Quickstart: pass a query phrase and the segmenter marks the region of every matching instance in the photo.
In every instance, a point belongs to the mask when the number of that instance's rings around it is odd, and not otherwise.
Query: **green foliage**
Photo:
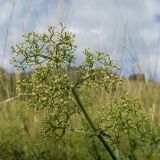
[[[10,74],[6,72],[2,72],[0,75],[0,100],[3,100],[8,98],[11,97],[15,96],[16,90],[16,81],[15,74],[11,73]]]
[[[4,105],[0,109],[0,159],[7,160],[52,160],[54,159],[59,160],[63,160],[65,156],[65,160],[75,159],[79,160],[83,159],[87,160],[90,156],[87,152],[85,145],[87,146],[87,142],[85,142],[86,140],[81,136],[77,137],[77,135],[72,135],[71,139],[69,135],[67,138],[69,142],[70,143],[64,143],[64,142],[57,144],[53,143],[53,141],[49,141],[44,139],[40,134],[39,130],[38,130],[40,126],[39,119],[40,117],[31,110],[29,110],[25,107],[26,103],[23,101],[17,101],[15,102],[6,106]],[[36,116],[36,120],[35,122],[35,118]]]
[[[14,56],[12,60],[16,67],[24,69],[28,66],[31,67],[41,65],[45,63],[51,63],[52,66],[53,64],[53,67],[64,69],[65,66],[70,64],[74,62],[74,58],[73,53],[75,49],[75,46],[73,45],[74,39],[74,35],[69,33],[70,32],[65,32],[65,27],[62,27],[62,30],[59,32],[55,32],[53,28],[51,27],[48,29],[49,33],[48,35],[44,33],[45,34],[40,34],[33,32],[25,34],[22,36],[26,39],[15,46],[17,47],[12,47],[12,53],[14,53]]]
[[[71,123],[77,114],[80,120],[79,126],[86,131],[90,131],[103,143],[113,160],[114,158],[114,152],[109,148],[110,144],[115,150],[116,157],[127,158],[125,157],[136,159],[136,152],[137,148],[143,150],[148,143],[151,132],[151,128],[149,118],[143,112],[139,103],[128,96],[125,92],[121,91],[115,95],[116,87],[121,84],[121,80],[117,75],[118,68],[106,53],[97,52],[95,53],[87,49],[83,53],[85,57],[78,71],[81,76],[78,81],[74,81],[70,75],[71,68],[74,67],[76,58],[75,54],[76,52],[76,47],[74,44],[74,35],[66,30],[62,25],[61,31],[57,32],[52,28],[50,26],[48,34],[40,34],[33,32],[23,35],[24,40],[12,48],[13,57],[12,62],[15,66],[21,69],[29,68],[30,69],[34,68],[34,71],[32,75],[19,83],[20,91],[33,95],[29,101],[29,105],[35,108],[35,109],[44,113],[43,117],[44,131],[53,140],[57,141],[61,140],[68,130],[72,129]],[[95,91],[105,89],[110,94],[114,94],[114,99],[107,105],[100,107],[97,113],[98,116],[96,120],[92,120],[89,114],[89,108],[84,106],[80,99],[79,94],[81,94],[88,90],[92,92],[93,88]],[[86,99],[86,105],[88,100]]]
[[[99,127],[100,128],[101,128],[104,135],[109,135],[109,137],[108,137],[111,142],[115,147],[115,148],[119,148],[121,152],[125,155],[130,156],[130,155],[135,158],[135,152],[137,151],[142,152],[146,147],[149,143],[150,137],[151,132],[152,134],[150,117],[144,114],[144,111],[143,111],[141,106],[138,101],[133,99],[125,92],[120,91],[114,98],[110,104],[110,105],[99,107],[97,115],[97,123]]]

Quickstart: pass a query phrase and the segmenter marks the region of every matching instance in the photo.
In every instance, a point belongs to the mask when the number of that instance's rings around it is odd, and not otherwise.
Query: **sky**
[[[123,75],[128,76],[133,73],[142,72],[149,78],[160,81],[160,0],[86,0],[21,0],[0,0],[0,66],[12,71],[16,70],[8,63],[11,56],[10,47],[21,40],[21,34],[25,32],[36,31],[41,33],[46,32],[49,26],[54,26],[58,28],[60,22],[67,27],[67,29],[76,35],[76,43],[78,47],[77,53],[78,61],[83,59],[82,53],[85,48],[89,48],[95,51],[103,51],[110,55],[111,57],[121,68],[120,74]]]

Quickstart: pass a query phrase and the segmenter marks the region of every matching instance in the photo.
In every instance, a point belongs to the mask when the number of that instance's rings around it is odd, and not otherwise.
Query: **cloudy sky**
[[[10,47],[20,40],[20,37],[22,33],[34,30],[40,32],[46,32],[49,25],[58,27],[60,22],[61,22],[71,31],[76,34],[76,43],[79,47],[77,53],[79,61],[83,58],[81,54],[85,47],[97,51],[104,51],[110,55],[122,69],[121,71],[121,75],[128,75],[135,72],[143,72],[149,77],[160,81],[160,0],[86,0],[21,0],[0,0],[0,65],[10,70],[15,70],[9,65],[10,51]]]

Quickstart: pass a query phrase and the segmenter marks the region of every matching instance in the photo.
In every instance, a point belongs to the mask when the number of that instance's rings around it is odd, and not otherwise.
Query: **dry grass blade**
[[[19,95],[8,99],[0,103],[1,104],[9,103],[10,102],[19,98],[23,96],[33,96],[30,94],[20,93]]]

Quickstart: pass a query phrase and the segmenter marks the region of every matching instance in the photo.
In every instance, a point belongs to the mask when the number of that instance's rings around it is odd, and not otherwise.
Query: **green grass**
[[[72,159],[77,160],[86,159],[108,159],[104,149],[100,142],[89,133],[79,130],[68,130],[65,136],[61,142],[55,143],[53,135],[50,137],[46,138],[43,133],[41,122],[43,117],[41,112],[36,112],[30,108],[27,108],[27,103],[23,100],[17,100],[0,106],[0,159],[5,160],[21,160],[19,159],[28,160],[44,160],[44,159],[48,160],[55,159],[59,160],[68,159],[68,160]],[[137,153],[141,159],[156,160],[160,157],[158,150],[160,149],[160,139],[159,137],[160,133],[159,129],[160,123],[159,115],[160,111],[158,106],[160,105],[160,101],[158,97],[160,94],[160,85],[156,83],[151,82],[147,83],[136,81],[130,81],[125,78],[122,87],[126,89],[134,98],[138,98],[142,105],[145,111],[151,115],[152,120],[152,124],[155,129],[155,136],[151,137],[152,141],[150,145],[146,151],[140,151]],[[90,91],[86,91],[82,93],[81,97],[84,103],[88,108],[88,110],[92,118],[95,119],[97,113],[98,112],[94,109],[102,106],[107,104],[112,97],[107,95],[105,91],[99,91],[99,93],[91,91],[92,96],[88,96]],[[0,92],[1,91],[6,93],[1,95],[1,101],[17,94],[13,91],[15,87],[16,78],[9,76],[8,75],[7,79],[1,79],[1,83],[3,80],[3,85],[1,84]],[[71,121],[71,126],[75,129],[78,125],[80,130],[81,126],[81,123],[78,116],[75,116]],[[127,155],[128,146],[126,146],[124,141],[123,148]],[[143,152],[147,152],[145,158]],[[9,93],[7,96],[7,92]]]
[[[1,129],[0,136],[0,159],[7,160],[15,160],[19,159],[28,160],[28,159],[35,160],[33,159],[43,160],[45,159],[50,160],[55,159],[60,160],[67,159],[65,160],[75,159],[79,160],[86,159],[92,159],[97,156],[98,158],[98,153],[93,152],[98,148],[91,144],[95,142],[91,142],[90,137],[78,132],[69,131],[61,142],[57,144],[54,141],[54,137],[50,137],[46,139],[41,132],[40,116],[32,111],[27,109],[24,102],[17,101],[13,103],[1,106],[0,111],[0,131]],[[99,144],[99,145],[103,156],[104,152],[100,144]]]

